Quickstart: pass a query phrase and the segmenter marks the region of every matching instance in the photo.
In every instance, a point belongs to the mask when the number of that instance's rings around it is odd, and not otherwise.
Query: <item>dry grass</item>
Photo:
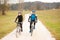
[[[56,9],[58,10],[47,10],[41,11],[37,11],[38,19],[39,17],[40,21],[42,21],[44,25],[48,28],[55,37],[57,40],[60,40],[60,9]]]

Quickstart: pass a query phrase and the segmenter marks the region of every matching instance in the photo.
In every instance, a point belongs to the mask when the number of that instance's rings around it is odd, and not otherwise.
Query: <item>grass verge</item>
[[[55,9],[57,10],[47,10],[41,11],[37,11],[38,19],[39,17],[40,21],[42,21],[45,26],[50,30],[48,31],[52,31],[51,32],[54,36],[56,39],[56,40],[60,40],[60,9]]]

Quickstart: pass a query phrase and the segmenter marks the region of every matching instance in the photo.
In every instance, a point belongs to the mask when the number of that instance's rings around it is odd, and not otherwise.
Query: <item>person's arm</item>
[[[23,21],[23,15],[22,17],[22,23]]]
[[[30,21],[30,17],[32,16],[29,16],[28,21],[29,23]]]
[[[36,23],[37,21],[37,15],[36,17]]]
[[[37,21],[37,17],[36,15],[36,19]]]
[[[18,17],[18,15],[15,20],[15,23],[17,21]]]

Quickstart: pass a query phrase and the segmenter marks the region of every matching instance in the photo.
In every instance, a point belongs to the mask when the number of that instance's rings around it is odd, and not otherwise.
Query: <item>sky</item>
[[[55,2],[60,2],[60,0],[24,0],[24,2],[32,2],[37,1],[46,2],[50,3]],[[10,0],[9,3],[18,3],[18,0]]]

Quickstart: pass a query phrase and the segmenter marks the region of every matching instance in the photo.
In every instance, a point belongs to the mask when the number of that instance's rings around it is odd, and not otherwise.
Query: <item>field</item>
[[[42,10],[44,11],[41,10],[36,12],[37,16],[38,14],[38,19],[43,22],[43,23],[46,27],[46,28],[50,29],[49,30],[54,36],[57,40],[60,40],[60,9],[55,9],[57,10]],[[0,38],[4,37],[6,35],[16,28],[16,23],[14,23],[14,21],[18,12],[19,11],[7,11],[7,14],[4,16],[3,17],[0,13]],[[29,11],[24,11],[23,14],[24,15],[27,13],[29,13]]]
[[[40,21],[44,22],[43,23],[49,30],[54,36],[57,40],[60,40],[60,9],[56,9],[58,10],[47,10],[41,11],[37,11],[38,19],[39,17]]]
[[[7,10],[6,15],[1,15],[1,12],[0,15],[0,38],[4,37],[6,35],[16,28],[16,23],[14,22],[17,15],[18,11],[8,11]],[[29,13],[29,11],[25,11],[24,10],[23,15],[27,13]]]

